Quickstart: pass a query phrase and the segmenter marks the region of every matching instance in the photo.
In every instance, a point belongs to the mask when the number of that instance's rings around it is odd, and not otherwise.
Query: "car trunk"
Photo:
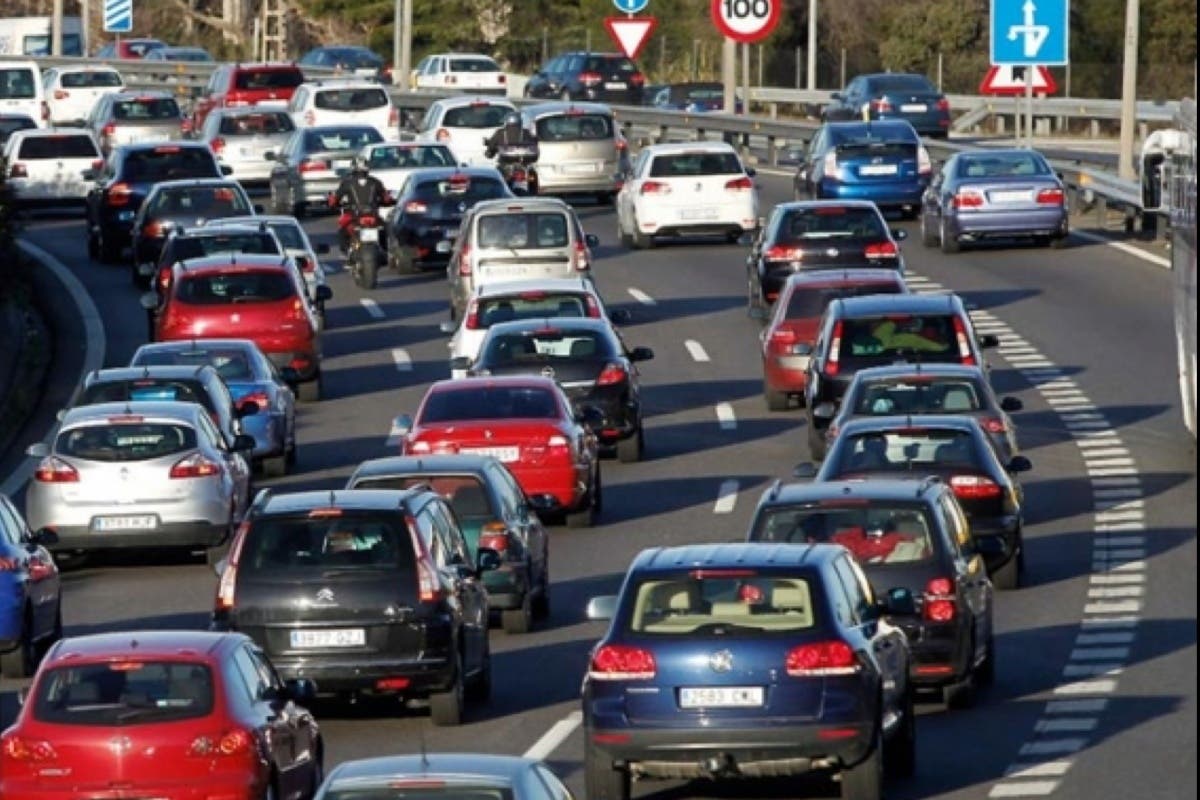
[[[918,173],[918,145],[914,142],[882,142],[856,143],[852,142],[836,145],[836,159],[841,170],[843,182],[864,184],[885,183],[899,179],[916,177]]]
[[[554,459],[554,453],[549,446],[549,441],[553,436],[563,438],[563,433],[553,421],[514,418],[448,422],[421,425],[420,441],[428,442],[434,453],[458,453],[493,456],[505,464],[521,463],[530,467],[548,466]]]
[[[572,401],[577,401],[590,395],[596,389],[595,382],[608,359],[587,361],[583,360],[569,360],[550,358],[539,362],[489,366],[489,374],[498,375],[546,374],[544,369],[552,369],[554,378]]]
[[[1019,176],[990,177],[984,181],[977,179],[963,185],[961,189],[968,189],[983,196],[982,206],[959,208],[959,213],[998,211],[1014,212],[1043,210],[1063,205],[1061,188],[1049,177]],[[1038,203],[1038,193],[1043,190],[1052,190],[1056,199],[1048,203]]]
[[[78,471],[79,481],[45,485],[56,489],[62,502],[72,506],[94,506],[98,513],[110,512],[109,516],[122,518],[137,514],[139,505],[160,506],[167,503],[187,501],[195,488],[194,480],[171,479],[170,472],[175,464],[199,452],[193,448],[160,457],[142,460],[112,461],[91,460],[75,456],[60,456]],[[136,527],[132,522],[128,527]]]

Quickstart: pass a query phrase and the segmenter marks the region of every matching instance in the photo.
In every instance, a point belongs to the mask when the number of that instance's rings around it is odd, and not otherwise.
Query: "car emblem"
[[[327,587],[319,589],[316,595],[317,602],[330,603],[335,603],[335,596],[333,591]]]
[[[128,480],[129,476],[129,469],[126,467],[121,467],[119,471],[120,478],[123,480]]]
[[[733,664],[733,654],[728,650],[720,650],[709,655],[709,666],[714,672],[721,673],[726,673],[732,670]]]
[[[493,438],[493,433],[489,430],[485,430],[484,433],[484,438],[489,440]]]
[[[825,255],[830,258],[836,258],[839,254],[839,250],[835,248],[829,248],[825,250]]]
[[[882,156],[876,156],[872,158],[871,164],[881,164],[884,160]]]
[[[113,753],[119,755],[129,752],[132,748],[132,741],[130,737],[126,736],[118,736],[108,740],[108,746]]]
[[[457,207],[458,212],[462,213],[465,212],[466,208],[467,207],[465,202],[460,202]]]
[[[553,378],[555,374],[555,371],[553,367],[548,366],[541,369],[541,375],[548,378]]]

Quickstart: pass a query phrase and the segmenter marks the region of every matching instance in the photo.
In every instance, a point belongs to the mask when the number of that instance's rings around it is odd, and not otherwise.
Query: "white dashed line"
[[[726,402],[722,402],[717,404],[715,408],[721,430],[735,430],[737,426],[737,420],[732,406]]]
[[[1084,646],[1121,644],[1131,644],[1134,640],[1135,634],[1131,632],[1115,632],[1113,633],[1085,634],[1080,634],[1076,639],[1076,645]]]
[[[582,723],[582,711],[573,711],[564,718],[557,722],[524,753],[524,757],[539,761],[544,760],[554,752]]]
[[[1065,714],[1102,713],[1108,705],[1108,700],[1103,698],[1060,701],[1050,701],[1045,708],[1045,714]]]
[[[1085,733],[1093,731],[1098,725],[1098,718],[1061,718],[1060,719],[1042,720],[1035,724],[1035,730],[1040,734],[1079,733]]]
[[[1066,774],[1072,765],[1070,761],[1048,761],[1039,763],[1013,765],[1004,773],[1009,777],[1060,777]],[[1080,702],[1092,702],[1090,701],[1076,701]]]
[[[371,317],[375,319],[382,319],[385,317],[385,313],[375,300],[368,298],[361,298],[360,303],[362,306]]]
[[[1068,678],[1087,677],[1105,675],[1120,675],[1123,671],[1123,663],[1107,663],[1081,664],[1067,664],[1063,670],[1063,676]]]
[[[657,301],[649,295],[635,287],[629,287],[627,290],[630,295],[638,302],[643,305],[650,306],[657,305]]]
[[[397,370],[401,372],[407,372],[412,371],[413,367],[411,358],[406,350],[402,348],[392,348],[391,354]]]
[[[683,344],[695,362],[710,362],[710,357],[700,343],[694,340],[688,340]]]
[[[1138,613],[1141,609],[1141,603],[1137,601],[1110,602],[1096,602],[1086,604],[1084,610],[1085,614]]]
[[[1085,695],[1108,694],[1115,692],[1117,685],[1117,681],[1110,679],[1099,679],[1101,680],[1077,681],[1060,685],[1053,690],[1055,695]]]
[[[1051,755],[1075,753],[1085,747],[1087,742],[1084,738],[1073,738],[1052,739],[1028,743],[1021,748],[1021,756]]]
[[[1086,661],[1091,662],[1109,660],[1115,661],[1128,658],[1130,651],[1129,647],[1090,647],[1086,648],[1075,648],[1068,658],[1073,661]]]
[[[727,514],[732,513],[736,505],[739,483],[735,480],[726,480],[720,484],[718,491],[718,497],[713,509],[713,513],[718,514]]]
[[[1013,782],[1001,783],[994,786],[989,793],[989,797],[994,798],[1029,797],[1047,796],[1053,793],[1058,785],[1058,781],[1031,781],[1027,782]]]

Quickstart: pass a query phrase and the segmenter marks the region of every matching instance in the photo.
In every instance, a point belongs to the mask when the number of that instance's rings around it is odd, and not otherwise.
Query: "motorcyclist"
[[[338,220],[340,246],[344,252],[349,251],[351,228],[357,217],[363,214],[378,214],[379,208],[387,202],[388,193],[383,183],[378,179],[370,175],[366,159],[361,156],[357,156],[353,159],[350,172],[344,177],[331,197],[330,204],[343,210]]]
[[[485,156],[490,159],[495,158],[502,148],[506,146],[521,146],[536,147],[537,139],[533,132],[522,125],[521,115],[514,111],[505,116],[502,127],[496,130],[486,142],[485,151]]]

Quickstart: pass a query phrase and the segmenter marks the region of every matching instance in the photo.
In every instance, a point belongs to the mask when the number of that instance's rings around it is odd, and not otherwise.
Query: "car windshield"
[[[723,100],[724,95],[724,91],[722,86],[714,84],[710,85],[703,85],[687,86],[682,89],[683,98],[688,101],[700,101]]]
[[[425,781],[418,778],[409,785],[402,778],[391,780],[386,786],[360,786],[330,789],[323,796],[325,800],[513,800],[514,795],[511,789],[488,786],[475,786],[461,779],[439,782]]]
[[[309,132],[304,134],[304,151],[309,153],[327,151],[360,150],[364,145],[377,143],[382,141],[382,135],[374,128],[346,128],[332,131],[320,132]]]
[[[119,72],[107,70],[86,70],[77,72],[66,72],[61,75],[61,86],[66,89],[77,88],[117,87],[124,86]]]
[[[329,509],[301,517],[262,517],[253,523],[245,540],[239,562],[239,573],[276,575],[300,572],[319,575],[325,572],[362,569],[386,569],[390,572],[410,573],[415,569],[412,540],[399,515],[384,515]]]
[[[420,473],[404,476],[375,476],[360,478],[355,482],[354,489],[383,489],[402,490],[420,486],[427,486],[447,500],[460,521],[487,519],[492,519],[498,516],[481,479],[474,475],[443,475]]]
[[[308,249],[309,245],[305,240],[302,231],[297,224],[286,222],[269,222],[268,226],[283,246],[290,250]]]
[[[636,586],[629,631],[637,634],[657,636],[691,636],[704,635],[716,637],[749,633],[770,634],[789,634],[814,627],[817,617],[809,581],[801,577],[756,574],[753,570],[728,570],[736,575],[727,577],[720,574],[724,570],[712,569],[674,577],[643,580]]]
[[[978,468],[982,461],[973,437],[965,431],[943,429],[905,428],[901,429],[855,434],[837,445],[837,459],[833,475],[904,471],[936,471],[960,468]]]
[[[243,192],[233,186],[184,186],[164,188],[155,193],[153,201],[149,203],[148,216],[192,215],[205,218],[226,217],[254,213],[252,208]]]
[[[449,149],[442,145],[412,146],[395,146],[385,145],[372,147],[367,160],[369,169],[409,169],[423,167],[452,167],[457,163]]]
[[[463,73],[500,72],[501,70],[498,64],[493,60],[489,58],[454,58],[449,60],[449,71]]]
[[[757,520],[751,536],[752,541],[783,543],[830,543],[844,546],[864,565],[905,565],[925,561],[934,554],[927,511],[923,505],[873,502],[863,503],[835,500],[796,507],[781,506],[765,508]]]
[[[877,240],[889,238],[888,231],[878,212],[872,207],[846,206],[818,206],[791,210],[786,212],[779,229],[780,239],[794,241],[821,239],[868,239]]]
[[[482,248],[510,248],[533,249],[567,247],[569,239],[569,220],[563,212],[533,213],[507,212],[502,214],[489,214],[481,216],[478,222],[478,246]]]
[[[575,294],[560,294],[531,292],[519,295],[483,298],[478,301],[478,326],[487,329],[496,323],[536,318],[561,317],[587,317],[586,301],[583,296]]]
[[[297,69],[243,70],[236,73],[234,89],[241,90],[293,89],[304,82],[303,72]]]
[[[27,67],[20,67],[6,68],[0,67],[0,99],[32,99],[36,97],[36,90],[33,70]]]
[[[356,88],[352,89],[336,89],[320,91],[315,94],[314,104],[317,109],[345,112],[363,111],[386,107],[389,103],[388,97],[382,88]]]
[[[212,410],[211,399],[199,381],[179,379],[151,378],[138,378],[125,380],[109,381],[90,385],[83,389],[75,405],[79,406],[110,402],[137,401],[150,401],[154,400],[196,402]]]
[[[142,150],[135,150],[127,153],[123,159],[124,180],[137,183],[150,183],[167,180],[200,177],[215,177],[219,172],[213,155],[209,148],[173,146],[169,145]]]
[[[897,315],[842,320],[843,327],[838,356],[841,364],[855,369],[867,366],[878,366],[900,360],[916,360],[940,362],[956,362],[960,360],[952,316],[940,314],[923,316]]]
[[[428,396],[421,414],[421,423],[436,423],[469,420],[504,419],[557,419],[561,415],[554,396],[549,390],[535,387],[483,386],[471,386],[463,389],[450,389],[434,392]]]
[[[17,158],[24,160],[67,159],[100,159],[100,153],[93,139],[89,136],[82,134],[53,134],[26,138],[22,143]]]
[[[195,275],[186,275],[179,285],[176,296],[179,301],[191,305],[218,305],[234,303],[254,303],[283,301],[297,296],[290,278],[280,270],[265,271],[243,271],[223,273],[210,273]]]
[[[197,445],[196,431],[190,426],[183,423],[152,423],[132,420],[128,422],[110,422],[71,428],[58,434],[55,447],[56,454],[92,461],[109,462],[131,462],[158,458],[194,449]]]
[[[936,89],[927,77],[919,75],[893,74],[895,75],[879,76],[871,78],[869,82],[871,91],[876,92],[932,92],[936,93]]]
[[[1048,176],[1050,172],[1049,168],[1041,158],[1032,153],[1012,153],[981,156],[971,155],[961,156],[958,161],[956,177],[977,178],[989,178],[1019,176]]]
[[[426,201],[448,199],[457,199],[466,203],[468,207],[481,200],[497,199],[508,196],[507,188],[500,180],[486,177],[472,176],[466,180],[453,181],[449,179],[423,180],[414,185],[411,194],[412,199]]]
[[[573,330],[547,329],[490,335],[483,346],[480,360],[489,366],[499,367],[531,363],[540,363],[556,361],[605,361],[620,357],[608,337],[592,330]]]
[[[113,115],[116,120],[126,122],[172,120],[181,118],[180,109],[174,98],[167,97],[161,98],[152,98],[148,97],[114,101],[113,106]]]
[[[285,111],[277,112],[258,112],[246,114],[228,115],[222,116],[220,120],[219,133],[224,136],[240,136],[269,135],[287,133],[293,131],[295,127],[289,115]]]
[[[506,115],[513,111],[510,106],[485,103],[473,103],[469,105],[451,108],[446,110],[440,123],[441,127],[454,128],[485,129],[496,128],[502,125]]]
[[[955,378],[913,377],[874,382],[860,386],[855,392],[852,408],[854,414],[869,415],[965,413],[977,412],[984,408],[983,395],[974,382]]]
[[[118,657],[100,664],[77,664],[49,669],[39,679],[33,703],[33,719],[49,724],[112,727],[160,723],[204,717],[212,713],[214,705],[213,675],[208,665],[194,662],[143,660],[134,655],[127,658]]]
[[[224,381],[256,379],[249,355],[240,350],[215,348],[205,349],[191,347],[187,350],[165,349],[155,349],[137,354],[130,366],[179,365],[209,365],[215,368]]]
[[[566,114],[545,116],[536,120],[536,134],[541,142],[595,141],[613,138],[612,118],[604,114],[584,113],[568,113]]]
[[[274,236],[253,231],[242,233],[226,233],[211,235],[190,235],[178,237],[172,241],[168,255],[173,262],[177,262],[225,252],[256,254],[280,254],[280,249]]]
[[[878,294],[896,294],[901,292],[901,286],[897,281],[882,283],[869,283],[823,287],[798,286],[792,292],[786,305],[785,319],[818,319],[832,300],[840,298]]]

